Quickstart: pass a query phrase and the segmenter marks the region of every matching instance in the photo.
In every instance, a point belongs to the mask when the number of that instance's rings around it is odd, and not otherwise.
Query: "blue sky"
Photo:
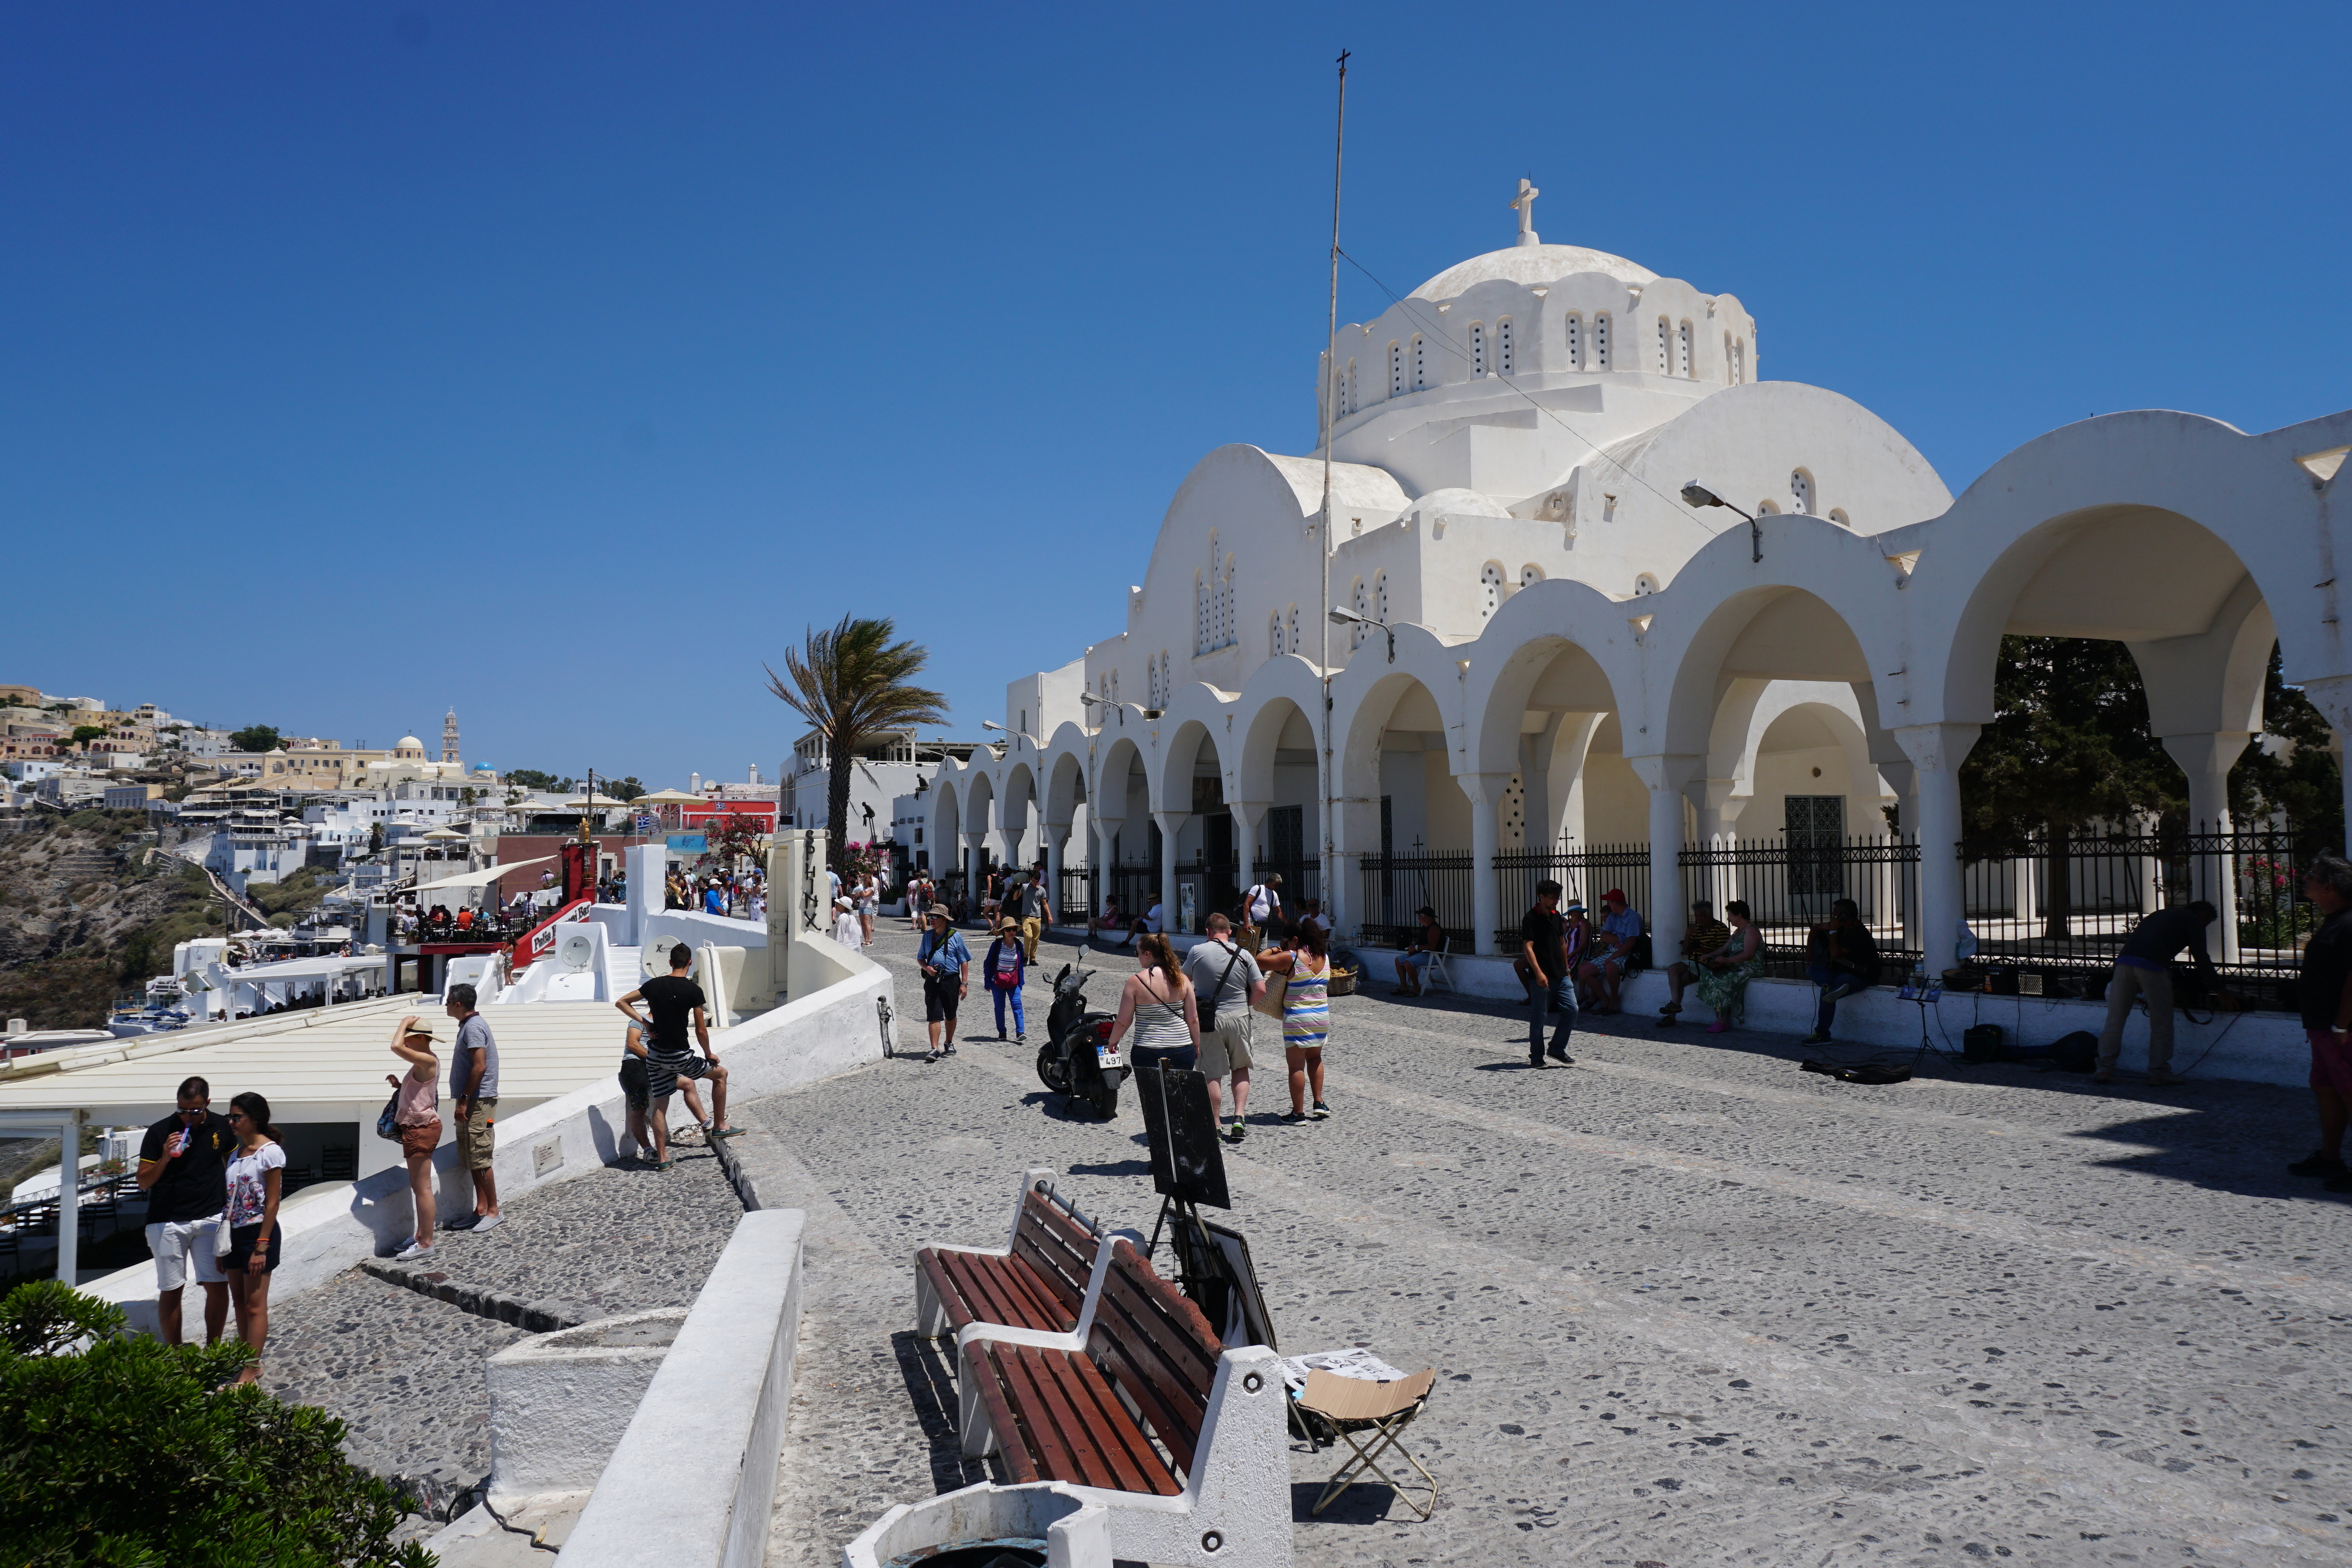
[[[1396,290],[1511,238],[1516,179],[1537,179],[1538,229],[1739,297],[1759,319],[1761,372],[1853,395],[1915,440],[1956,492],[2014,444],[2090,413],[2168,405],[2265,430],[2352,403],[2340,75],[2352,14],[2342,6],[1969,5],[897,7],[180,4],[8,8],[0,14],[0,513],[10,569],[3,681],[381,745],[457,706],[472,760],[671,782],[776,765],[798,730],[760,673],[814,622],[884,612],[930,648],[960,734],[1001,713],[1003,682],[1115,632],[1170,495],[1197,457],[1227,440],[1307,450],[1324,308],[1333,55],[1352,48],[1344,245]],[[1386,303],[1349,270],[1342,320]]]

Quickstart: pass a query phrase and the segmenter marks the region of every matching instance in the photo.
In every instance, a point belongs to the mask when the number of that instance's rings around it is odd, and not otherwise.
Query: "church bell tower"
[[[440,760],[444,763],[455,764],[461,760],[458,725],[452,707],[446,716],[442,739],[442,748]]]

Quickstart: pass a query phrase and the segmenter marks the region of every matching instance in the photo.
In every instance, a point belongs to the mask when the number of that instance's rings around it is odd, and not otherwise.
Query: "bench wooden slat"
[[[1066,1410],[1057,1412],[1040,1381],[1041,1370],[1028,1347],[990,1346],[994,1373],[1003,1382],[1018,1424],[1011,1431],[999,1430],[1000,1446],[1007,1449],[1019,1445],[1030,1450],[1041,1479],[1078,1480],[1088,1485],[1097,1484],[1079,1459],[1093,1448],[1081,1427]]]
[[[980,1389],[1015,1482],[1044,1479],[1162,1496],[1177,1496],[1182,1487],[1097,1371],[1085,1357],[1064,1352],[992,1343],[983,1346]]]
[[[1099,1239],[1041,1194],[1032,1191],[1024,1200],[1024,1213],[1013,1241],[1013,1253],[1034,1268],[1054,1293],[1063,1298],[1074,1314],[1081,1304],[1089,1281]]]
[[[1088,1434],[1094,1437],[1108,1472],[1108,1479],[1102,1483],[1119,1490],[1173,1496],[1182,1488],[1091,1362],[1080,1355],[1039,1354],[1046,1371],[1062,1385],[1064,1395],[1080,1413]]]
[[[951,1256],[950,1271],[978,1321],[1066,1333],[1073,1321],[1039,1289],[1025,1269],[1007,1265],[1004,1260],[967,1254]]]
[[[1089,1351],[1111,1381],[1134,1402],[1155,1434],[1187,1473],[1192,1469],[1221,1350],[1197,1306],[1152,1272],[1134,1248],[1121,1239],[1117,1247],[1089,1340]]]
[[[1049,1478],[1040,1475],[1036,1457],[1029,1443],[1025,1428],[1016,1417],[1003,1381],[1001,1357],[1005,1347],[992,1343],[982,1343],[979,1365],[973,1373],[977,1392],[993,1428],[1009,1477],[1014,1484],[1027,1484]]]

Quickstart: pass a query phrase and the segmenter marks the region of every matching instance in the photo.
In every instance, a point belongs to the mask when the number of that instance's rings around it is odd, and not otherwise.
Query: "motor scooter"
[[[1036,1071],[1045,1088],[1063,1094],[1071,1108],[1083,1100],[1103,1120],[1116,1118],[1120,1082],[1132,1071],[1108,1042],[1115,1014],[1087,1009],[1083,987],[1095,972],[1066,963],[1054,981],[1054,998],[1047,1018],[1047,1042],[1038,1049]]]

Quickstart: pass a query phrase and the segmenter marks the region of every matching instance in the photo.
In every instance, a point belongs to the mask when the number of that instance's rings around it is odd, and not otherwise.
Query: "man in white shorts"
[[[1220,1118],[1220,1081],[1229,1076],[1233,1081],[1234,1110],[1226,1141],[1238,1144],[1245,1135],[1244,1115],[1251,1074],[1252,1004],[1265,995],[1265,978],[1253,955],[1233,942],[1229,919],[1220,912],[1207,916],[1205,939],[1192,949],[1183,966],[1195,992],[1200,1018],[1199,1069],[1207,1080],[1213,1123]]]
[[[183,1291],[191,1273],[204,1291],[206,1343],[217,1343],[225,1329],[228,1306],[226,1281],[216,1252],[215,1228],[222,1220],[226,1203],[226,1166],[237,1140],[226,1117],[209,1112],[209,1084],[201,1077],[188,1077],[178,1089],[175,1112],[149,1127],[142,1143],[135,1181],[146,1195],[149,1218],[144,1235],[157,1270],[159,1327],[164,1343],[178,1346],[183,1341]]]

